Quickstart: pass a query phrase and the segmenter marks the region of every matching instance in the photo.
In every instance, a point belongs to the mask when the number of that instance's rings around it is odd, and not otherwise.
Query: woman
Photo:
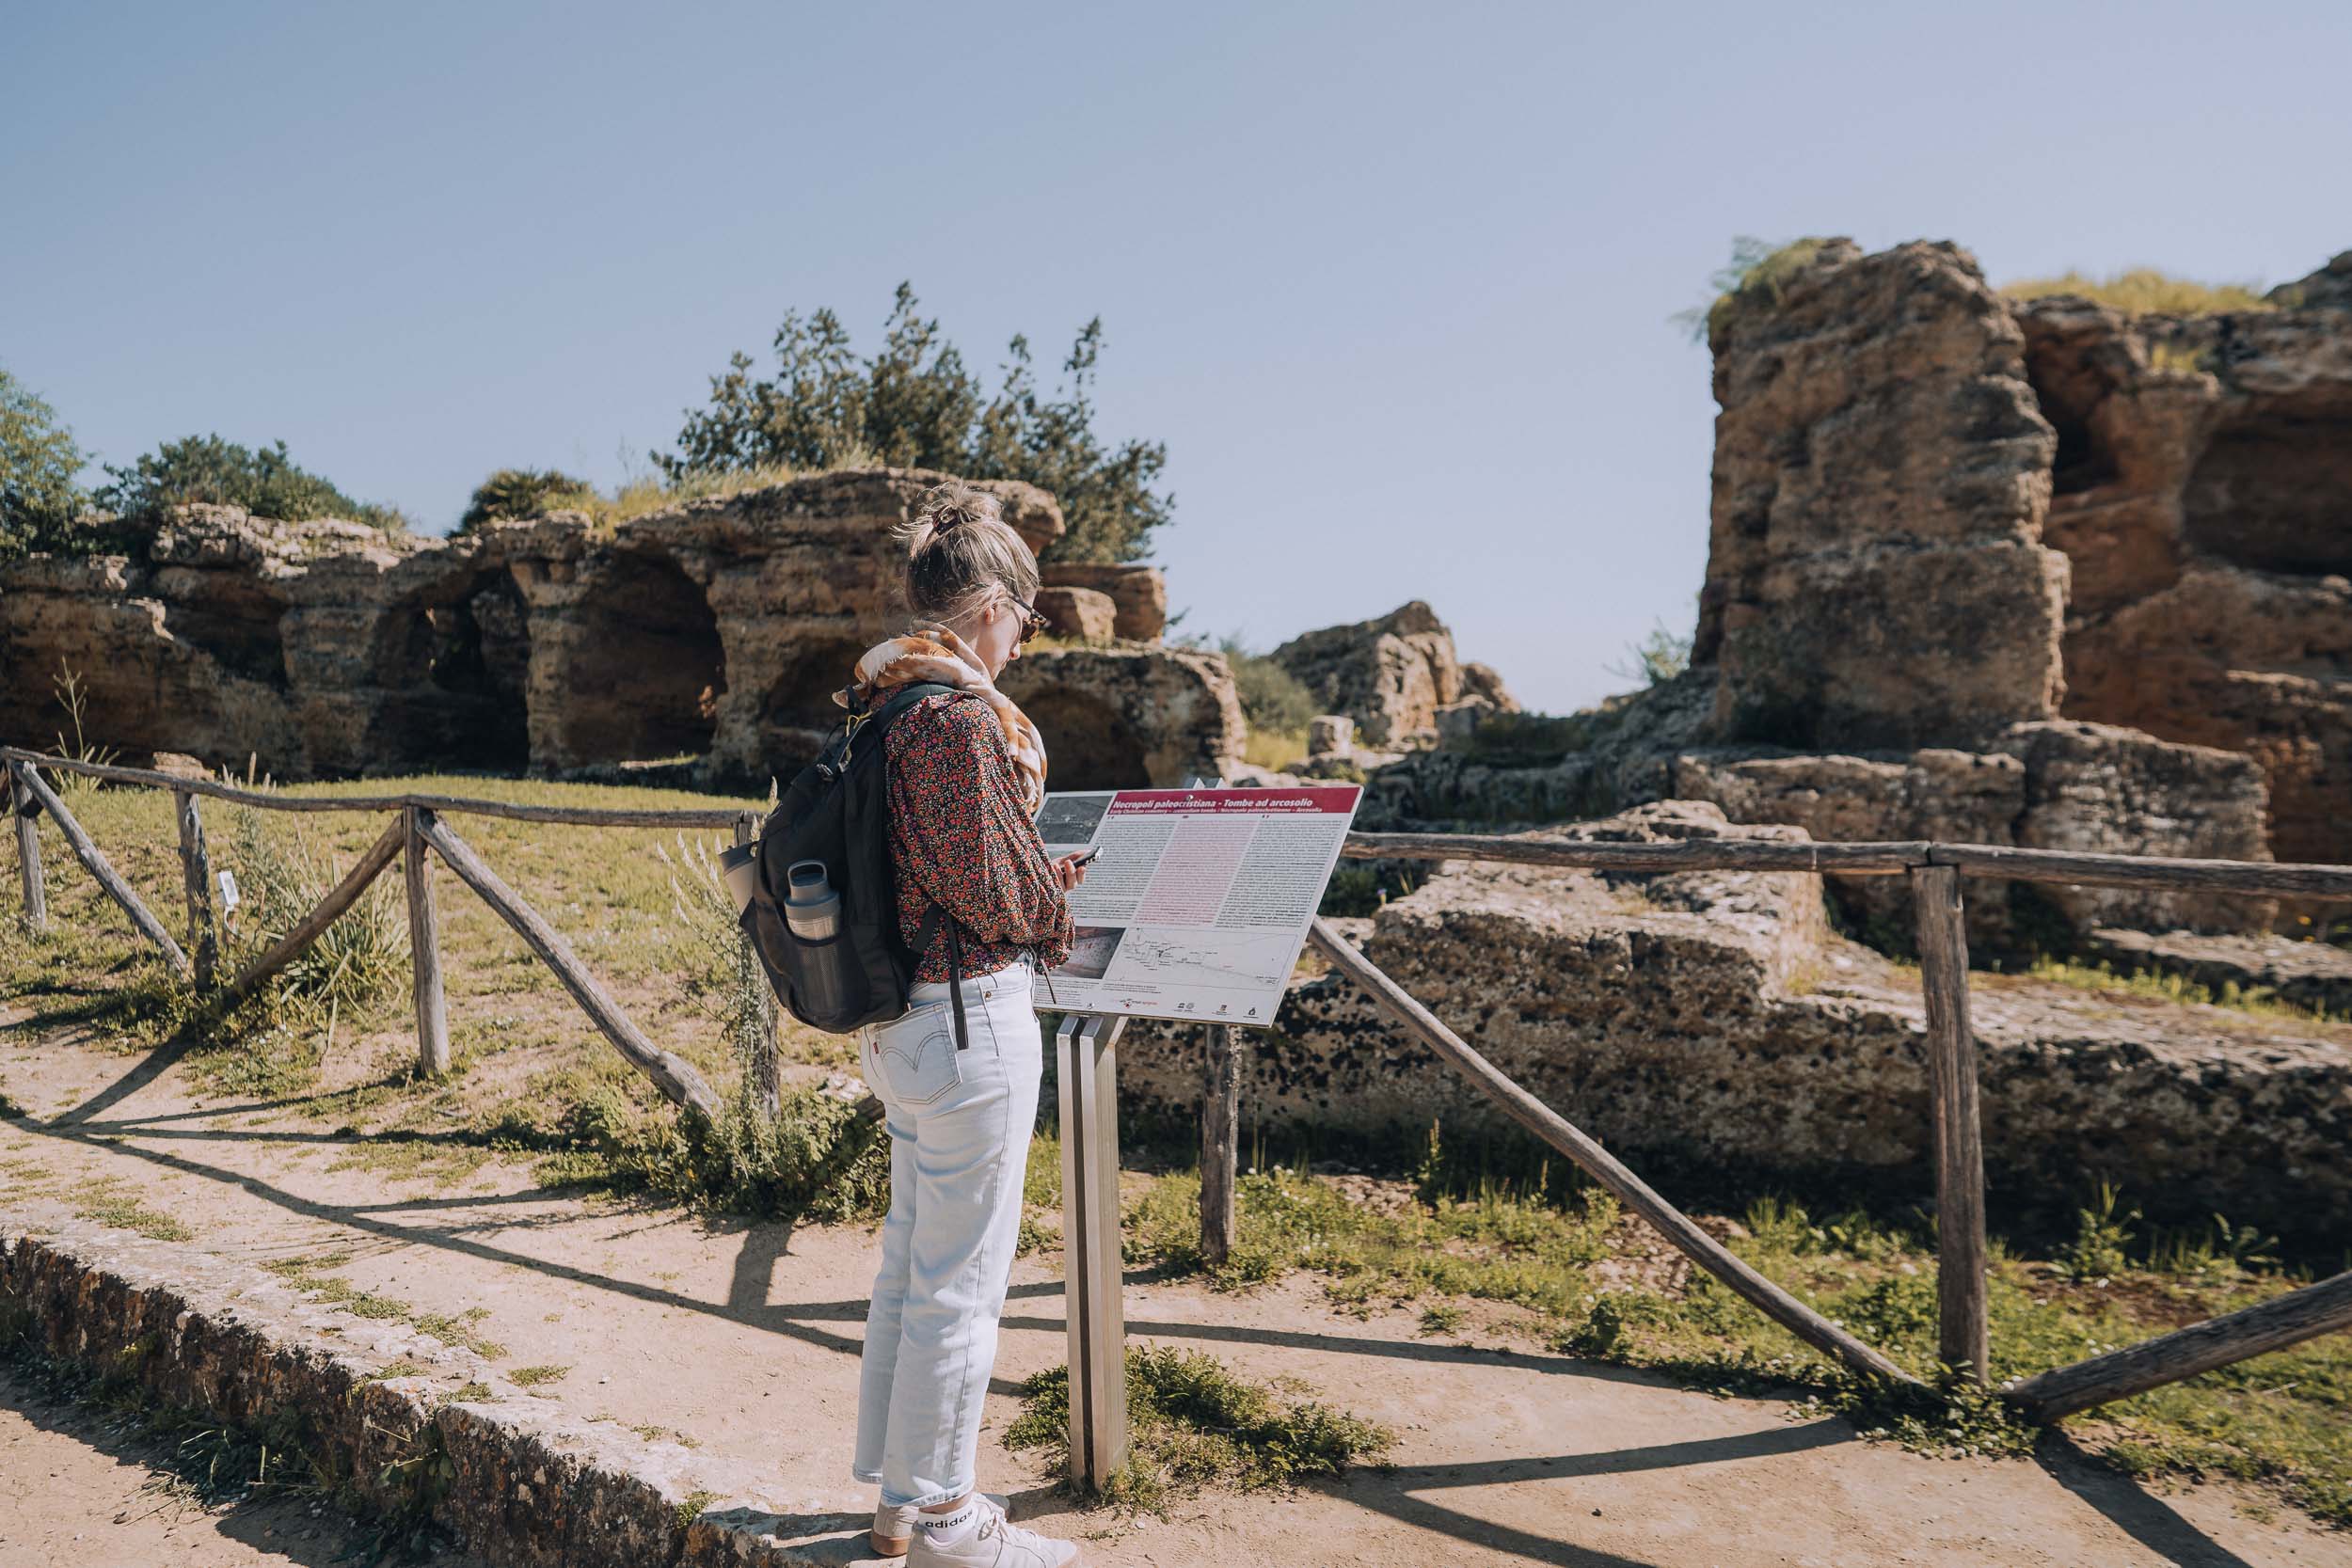
[[[930,491],[899,536],[914,631],[866,652],[849,694],[867,711],[910,681],[941,681],[959,689],[924,700],[899,717],[884,738],[901,932],[912,945],[934,904],[946,918],[920,962],[905,1017],[863,1032],[862,1070],[887,1111],[892,1190],[865,1338],[854,1475],[882,1489],[872,1535],[878,1553],[910,1556],[910,1567],[1062,1568],[1077,1548],[1008,1524],[1001,1501],[974,1491],[977,1441],[1017,1230],[1042,1063],[1041,1033],[1030,1001],[1033,974],[1067,958],[1073,929],[1064,893],[1084,879],[1083,867],[1047,859],[1031,817],[1043,798],[1045,757],[1035,728],[993,681],[1043,624],[1031,606],[1040,580],[1035,558],[989,497],[954,481]],[[969,1046],[958,1049],[947,986],[961,981]]]

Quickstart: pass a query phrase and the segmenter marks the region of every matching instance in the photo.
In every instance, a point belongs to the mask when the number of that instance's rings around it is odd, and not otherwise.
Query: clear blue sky
[[[1740,234],[1958,239],[1996,278],[2149,262],[2206,278],[2282,281],[2352,245],[2352,7],[2297,0],[2226,19],[2208,5],[1805,5],[565,6],[469,5],[12,6],[0,51],[0,361],[56,405],[85,446],[115,463],[192,432],[288,443],[300,463],[443,530],[492,467],[557,465],[607,483],[671,438],[731,349],[761,353],[786,309],[832,304],[871,342],[901,277],[985,370],[1016,330],[1054,356],[1088,316],[1105,319],[1101,427],[1167,441],[1179,512],[1157,548],[1188,626],[1260,643],[1423,596],[1533,704],[1562,710],[1622,686],[1603,670],[1657,620],[1687,631],[1705,560],[1712,412],[1707,356],[1670,327]]]

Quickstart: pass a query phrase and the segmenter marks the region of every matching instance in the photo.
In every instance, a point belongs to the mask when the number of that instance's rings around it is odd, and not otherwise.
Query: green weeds
[[[503,1358],[507,1348],[476,1333],[476,1326],[490,1314],[484,1308],[472,1308],[456,1315],[424,1312],[398,1298],[359,1288],[348,1279],[327,1272],[351,1261],[350,1255],[339,1253],[313,1259],[290,1259],[268,1261],[261,1266],[308,1295],[362,1319],[404,1323],[445,1345],[470,1350],[487,1359]]]
[[[888,1153],[884,1131],[861,1117],[853,1104],[809,1085],[785,1090],[777,1116],[771,1117],[737,1099],[728,1102],[718,1121],[640,1107],[615,1089],[601,1090],[578,1107],[568,1121],[569,1148],[542,1167],[543,1179],[597,1183],[623,1192],[644,1192],[700,1212],[832,1221],[871,1218],[887,1208]]]
[[[1172,1499],[1214,1483],[1244,1490],[1285,1489],[1307,1478],[1339,1475],[1352,1465],[1375,1460],[1394,1444],[1394,1433],[1376,1424],[1315,1402],[1277,1399],[1295,1386],[1270,1389],[1244,1381],[1213,1356],[1169,1349],[1129,1349],[1125,1368],[1131,1434],[1130,1460],[1102,1488],[1102,1499],[1123,1511],[1163,1513]],[[1063,1468],[1068,1461],[1069,1378],[1066,1366],[1034,1374],[1024,1386],[1024,1409],[1002,1438],[1008,1449],[1043,1448],[1051,1468]]]
[[[73,1190],[76,1218],[135,1232],[152,1240],[181,1242],[193,1239],[195,1232],[174,1216],[141,1203],[136,1197],[122,1191],[120,1178],[104,1178],[84,1183]]]

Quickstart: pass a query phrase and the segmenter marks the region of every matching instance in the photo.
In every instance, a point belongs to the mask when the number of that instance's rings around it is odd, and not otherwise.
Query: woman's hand
[[[1060,886],[1066,892],[1075,888],[1084,881],[1088,870],[1080,855],[1072,855],[1056,860],[1051,863]]]

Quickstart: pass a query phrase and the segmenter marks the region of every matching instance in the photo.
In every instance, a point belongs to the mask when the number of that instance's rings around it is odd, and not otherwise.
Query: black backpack
[[[917,683],[898,692],[877,711],[851,714],[816,760],[800,771],[766,820],[755,847],[752,896],[739,919],[776,994],[795,1019],[827,1033],[849,1034],[866,1024],[892,1022],[905,1013],[916,966],[944,924],[952,974],[959,974],[962,963],[957,923],[934,901],[912,947],[901,937],[890,837],[884,738],[891,725],[919,701],[957,689],[941,683]],[[840,931],[828,942],[809,942],[793,934],[784,917],[787,868],[810,859],[821,863],[841,900]],[[840,999],[829,1011],[812,1007],[805,979],[810,963],[834,957],[823,950],[840,944]],[[967,1045],[967,1034],[960,981],[950,987],[957,1048]]]

